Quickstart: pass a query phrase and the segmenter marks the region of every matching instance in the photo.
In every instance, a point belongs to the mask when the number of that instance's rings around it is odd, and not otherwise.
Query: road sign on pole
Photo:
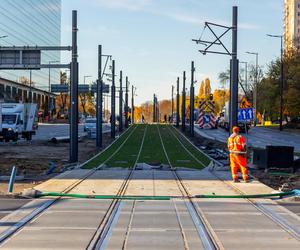
[[[69,92],[69,85],[63,84],[51,84],[51,92],[56,93],[65,93]]]
[[[103,91],[102,89],[103,93],[109,93],[110,92],[109,89],[109,85],[108,84],[104,84],[102,81],[102,83]],[[97,91],[97,84],[93,85],[91,87],[91,92],[96,93]]]
[[[81,93],[88,93],[89,91],[89,85],[83,84],[78,84],[78,92]]]
[[[238,121],[250,121],[254,119],[254,109],[252,108],[247,108],[245,109],[238,109]]]

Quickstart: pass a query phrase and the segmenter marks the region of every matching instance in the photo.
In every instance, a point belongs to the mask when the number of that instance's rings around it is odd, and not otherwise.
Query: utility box
[[[288,146],[266,146],[267,164],[267,168],[289,168],[293,167],[294,157],[294,147]]]
[[[253,152],[253,164],[257,165],[258,168],[262,168],[266,169],[271,168],[292,168],[294,164],[294,147],[288,146],[266,146],[266,149],[254,149]]]
[[[253,161],[252,163],[257,166],[257,167],[261,169],[265,169],[267,165],[266,150],[267,149],[260,149],[257,148],[253,149]]]

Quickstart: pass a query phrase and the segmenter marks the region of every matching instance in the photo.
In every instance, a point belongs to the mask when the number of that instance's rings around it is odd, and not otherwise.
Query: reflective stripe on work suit
[[[230,163],[232,175],[233,180],[238,180],[238,169],[241,172],[244,180],[248,180],[247,164],[246,151],[246,143],[244,137],[240,135],[233,133],[228,139],[228,148],[230,152]]]

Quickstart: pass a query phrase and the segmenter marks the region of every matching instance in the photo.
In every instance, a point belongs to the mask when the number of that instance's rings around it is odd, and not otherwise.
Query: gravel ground
[[[8,180],[3,180],[3,176],[9,176],[13,165],[17,166],[17,176],[24,176],[24,180],[16,181],[14,192],[19,192],[26,188],[32,187],[60,172],[68,164],[69,152],[69,143],[55,143],[39,140],[41,141],[34,141],[30,142],[22,141],[18,142],[18,144],[8,143],[0,145],[0,158],[1,160],[0,177],[2,176],[2,180],[0,182],[0,194],[7,192],[7,184]],[[87,160],[100,151],[100,150],[96,148],[95,141],[96,140],[84,138],[79,143],[79,162],[81,163]],[[57,166],[53,175],[45,175],[45,171],[47,171],[49,165],[49,161],[53,162]],[[108,146],[111,142],[110,134],[106,133],[103,137],[103,143],[104,147]]]

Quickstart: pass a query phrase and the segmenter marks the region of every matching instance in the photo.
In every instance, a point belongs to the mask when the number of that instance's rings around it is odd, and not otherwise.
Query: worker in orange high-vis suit
[[[239,128],[237,127],[233,127],[232,132],[233,132],[228,139],[228,147],[230,154],[230,163],[233,181],[238,183],[238,171],[240,170],[241,173],[244,181],[247,182],[249,178],[248,175],[247,167],[246,142],[245,138],[241,135],[239,133]]]

